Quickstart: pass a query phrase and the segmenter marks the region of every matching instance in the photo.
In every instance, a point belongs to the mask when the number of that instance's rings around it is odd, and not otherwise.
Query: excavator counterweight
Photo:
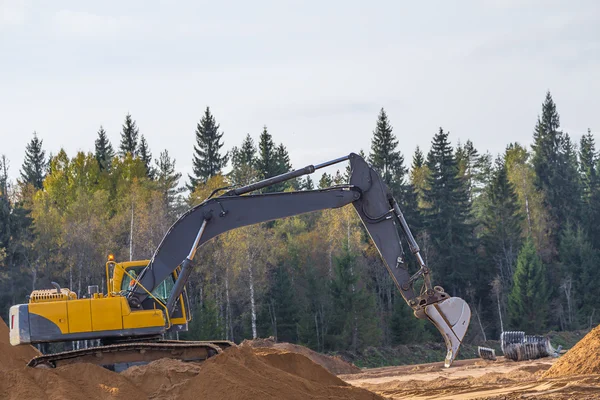
[[[64,363],[95,359],[116,362],[120,359],[128,362],[143,361],[162,356],[191,360],[204,359],[218,353],[232,342],[173,342],[160,339],[166,332],[185,331],[191,318],[185,285],[192,272],[191,265],[198,247],[227,231],[259,223],[321,210],[338,208],[352,204],[380,255],[384,264],[401,295],[417,317],[431,321],[441,333],[447,348],[445,366],[450,368],[469,326],[471,314],[468,304],[461,298],[449,296],[442,287],[432,285],[429,269],[401,211],[390,190],[375,170],[356,154],[352,153],[347,156],[273,177],[239,188],[223,188],[226,192],[217,196],[218,190],[203,202],[184,213],[168,230],[150,260],[119,264],[110,259],[106,268],[107,293],[90,292],[90,298],[78,299],[71,292],[63,289],[30,297],[30,303],[11,307],[11,344],[60,342],[86,339],[99,339],[103,345],[90,349],[83,349],[42,356],[29,365],[55,366]],[[318,169],[347,160],[351,163],[349,183],[318,190],[257,193],[260,189],[313,172]],[[417,261],[418,270],[410,274],[401,242],[401,233]],[[422,284],[417,291],[414,284],[422,280]],[[41,296],[44,301],[36,303],[35,299]]]

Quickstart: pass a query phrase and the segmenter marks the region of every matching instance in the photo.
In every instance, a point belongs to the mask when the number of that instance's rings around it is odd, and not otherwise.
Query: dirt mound
[[[353,387],[302,355],[270,348],[253,348],[249,346],[239,346],[228,349],[221,354],[208,360],[195,367],[178,361],[168,360],[161,360],[123,372],[122,375],[135,382],[141,388],[152,388],[154,392],[148,393],[149,399],[162,400],[175,398],[180,399],[211,399],[215,400],[228,399],[311,399],[318,400],[322,399],[341,398],[364,400],[382,398],[364,389]],[[160,377],[161,371],[166,367],[170,370],[176,370],[179,379],[174,381],[169,377]]]
[[[557,377],[584,374],[600,374],[600,325],[591,331],[572,348],[557,360],[554,364],[544,375],[544,377]]]
[[[7,370],[25,366],[30,359],[41,354],[39,352],[36,348],[27,345],[17,346],[11,346],[9,339],[9,328],[0,317],[0,370]]]
[[[337,356],[329,356],[314,351],[306,347],[289,343],[278,343],[269,338],[265,339],[245,340],[240,346],[249,346],[257,348],[273,348],[293,353],[298,353],[307,357],[316,363],[321,365],[333,374],[352,374],[360,372],[360,368],[348,362]]]
[[[54,369],[27,368],[25,363],[39,352],[30,346],[10,346],[8,329],[0,318],[0,375],[0,398],[5,399],[70,399],[79,400],[108,399],[130,399],[139,398],[160,400],[173,399],[215,400],[224,399],[301,399],[318,400],[343,398],[360,400],[383,399],[377,395],[364,389],[355,387],[343,381],[318,364],[301,354],[272,348],[255,348],[250,346],[234,347],[200,364],[186,363],[170,359],[162,359],[143,366],[132,367],[119,374],[92,364],[73,364]]]

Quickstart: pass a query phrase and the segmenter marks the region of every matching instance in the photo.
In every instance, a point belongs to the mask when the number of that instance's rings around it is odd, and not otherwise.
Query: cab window
[[[152,295],[157,298],[163,302],[166,302],[172,289],[174,286],[174,281],[173,276],[171,273],[159,286],[152,291]],[[136,279],[145,267],[141,266],[139,267],[133,267],[126,270],[128,274],[124,274],[121,287],[121,291],[129,291],[133,287],[134,283],[131,278]]]

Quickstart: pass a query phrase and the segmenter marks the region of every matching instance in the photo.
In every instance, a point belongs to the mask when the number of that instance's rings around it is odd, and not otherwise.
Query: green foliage
[[[536,185],[543,192],[545,204],[549,211],[555,224],[558,229],[551,233],[552,240],[556,244],[558,235],[566,223],[576,223],[580,222],[581,202],[581,187],[577,170],[577,161],[575,152],[572,144],[569,135],[559,131],[560,125],[560,118],[550,92],[546,92],[546,99],[542,105],[542,115],[538,119],[534,132],[533,157],[532,162],[536,176]]]
[[[565,228],[561,237],[559,250],[561,265],[561,279],[559,290],[563,299],[561,317],[560,321],[563,329],[570,330],[594,327],[599,318],[595,312],[600,306],[600,302],[596,294],[597,284],[600,280],[600,271],[597,267],[600,263],[600,254],[591,244],[582,228],[575,229],[570,225]]]
[[[125,157],[128,153],[133,157],[137,156],[138,140],[139,130],[135,122],[132,118],[130,114],[128,113],[125,118],[125,121],[122,127],[120,146],[120,155]]]
[[[522,330],[531,334],[537,334],[545,332],[548,322],[548,315],[550,292],[546,268],[537,253],[532,239],[529,236],[525,241],[519,254],[516,268],[513,279],[512,289],[508,298],[508,306],[510,326],[510,330]]]
[[[404,176],[407,171],[404,165],[404,158],[397,148],[399,142],[394,134],[387,115],[382,107],[378,116],[376,125],[371,142],[371,151],[368,160],[371,165],[380,175],[386,184],[391,188],[392,192],[396,197],[400,197],[400,193],[404,184]]]
[[[260,136],[258,148],[258,156],[256,162],[256,167],[260,179],[265,179],[282,174],[291,170],[292,168],[287,150],[283,144],[276,146],[271,135],[268,131],[265,125]],[[263,189],[263,193],[280,192],[291,186],[293,182],[283,182]]]
[[[237,186],[245,186],[258,180],[257,159],[257,150],[253,140],[248,133],[240,147],[234,146],[231,151],[232,169],[229,175],[232,185]]]
[[[195,132],[196,138],[196,143],[194,147],[193,166],[193,176],[188,175],[190,180],[188,188],[192,192],[199,182],[205,182],[210,178],[220,173],[227,164],[229,157],[229,153],[221,154],[221,149],[224,144],[221,140],[224,134],[223,132],[219,132],[220,124],[217,123],[214,117],[211,113],[209,107],[206,107],[204,115],[198,124]]]
[[[173,212],[178,205],[178,194],[182,192],[183,188],[178,188],[179,180],[183,174],[176,172],[175,168],[176,160],[170,158],[168,151],[166,149],[160,153],[159,158],[155,160],[155,175],[157,187],[162,195],[163,201],[166,208]]]
[[[427,157],[427,167],[429,171],[428,186],[424,191],[424,199],[427,205],[424,211],[424,219],[426,228],[431,238],[432,251],[430,264],[435,272],[436,279],[443,280],[445,289],[451,294],[464,296],[466,282],[473,282],[478,278],[473,263],[475,250],[473,231],[473,226],[468,222],[471,211],[466,185],[459,175],[458,165],[448,138],[449,134],[441,128],[433,140],[431,149]]]
[[[496,166],[491,179],[491,183],[487,188],[487,199],[483,216],[483,242],[488,263],[496,268],[495,273],[501,277],[503,287],[510,287],[517,257],[521,247],[521,240],[523,217],[521,213],[516,192],[514,186],[508,179],[508,173],[506,163],[500,157],[496,162]]]
[[[329,187],[333,185],[333,178],[327,173],[323,173],[319,181],[318,189],[323,189]]]
[[[335,275],[331,283],[331,289],[333,300],[332,332],[329,339],[333,342],[334,349],[343,349],[348,348],[353,351],[377,342],[380,335],[373,312],[375,304],[373,295],[360,285],[357,260],[357,256],[344,243],[341,255],[335,257]]]
[[[101,171],[110,170],[113,157],[115,156],[114,150],[107,136],[106,132],[101,125],[98,133],[98,137],[95,142],[95,157],[97,161]]]
[[[139,144],[138,153],[139,157],[143,162],[146,169],[146,174],[150,179],[154,179],[155,171],[151,164],[152,159],[152,155],[149,146],[143,134]]]
[[[405,302],[400,295],[399,295],[394,298],[396,299],[393,306],[393,312],[390,324],[393,345],[406,344],[428,341],[434,340],[434,337],[427,328],[427,324],[431,325],[431,323],[425,320],[415,318],[412,310]]]
[[[43,141],[39,139],[36,132],[34,132],[33,137],[26,147],[25,156],[20,174],[23,184],[31,184],[36,189],[41,189],[43,186],[43,181],[46,175],[47,169],[47,162],[45,156],[45,151],[42,149]]]
[[[536,129],[532,151],[517,143],[510,143],[494,164],[489,153],[480,154],[469,139],[454,151],[443,129],[434,136],[431,149],[415,149],[408,180],[400,144],[382,107],[372,138],[369,160],[390,185],[431,268],[433,283],[469,301],[482,326],[472,326],[468,341],[478,341],[481,329],[491,338],[499,333],[498,307],[506,328],[542,334],[545,328],[574,329],[597,325],[600,316],[594,286],[600,279],[600,187],[597,176],[599,162],[592,133],[582,136],[577,152],[568,134],[560,132],[557,109],[548,93]],[[177,217],[218,188],[244,185],[289,171],[293,168],[286,145],[275,141],[265,127],[255,142],[249,134],[230,152],[223,152],[223,134],[208,107],[196,129],[194,174],[190,179],[194,190],[184,205],[175,162],[165,149],[152,163],[151,149],[129,114],[125,117],[118,158],[101,126],[92,153],[59,151],[47,161],[37,134],[28,146],[22,173],[23,185],[13,185],[7,175],[8,161],[0,157],[0,306],[4,315],[11,304],[26,302],[31,288],[48,288],[52,280],[81,293],[87,284],[103,284],[105,255],[112,251],[119,260],[149,258]],[[257,334],[304,344],[318,351],[350,351],[366,364],[406,361],[401,355],[414,351],[433,361],[443,358],[443,343],[432,324],[416,318],[402,299],[351,205],[238,229],[217,237],[198,250],[188,288],[193,314],[189,332],[180,336],[189,339],[229,339],[238,342]],[[269,191],[310,190],[348,183],[349,165],[336,170],[270,187]],[[435,342],[424,350],[409,346],[429,340]],[[461,355],[476,354],[465,342]],[[223,173],[230,155],[232,172]]]

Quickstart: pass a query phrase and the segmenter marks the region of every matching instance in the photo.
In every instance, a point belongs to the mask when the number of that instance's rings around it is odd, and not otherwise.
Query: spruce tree
[[[359,284],[359,268],[358,255],[350,250],[348,243],[344,242],[342,246],[342,251],[340,255],[335,257],[335,267],[334,276],[330,283],[330,288],[334,306],[333,314],[330,318],[331,334],[335,349],[349,349],[354,352],[367,346],[378,342],[381,333],[378,328],[377,321],[374,311],[375,303],[373,293],[366,290],[365,286]]]
[[[196,138],[196,145],[194,146],[193,167],[193,176],[189,176],[190,182],[188,187],[192,192],[199,182],[205,182],[210,178],[220,173],[227,164],[229,157],[229,153],[221,154],[221,149],[224,144],[222,140],[224,133],[219,131],[220,125],[216,121],[215,117],[211,113],[209,107],[206,107],[204,115],[198,124],[195,132]]]
[[[156,167],[155,171],[157,184],[163,196],[165,206],[171,211],[175,208],[177,195],[182,192],[182,188],[178,188],[179,179],[181,178],[182,174],[177,172],[175,168],[175,159],[171,159],[167,150],[166,149],[160,153],[159,158],[155,160]]]
[[[265,179],[277,175],[279,168],[279,161],[277,157],[277,149],[273,141],[272,136],[268,131],[265,125],[259,139],[259,146],[257,162],[257,168],[261,179]]]
[[[20,174],[23,183],[32,185],[37,189],[42,189],[45,176],[46,176],[48,163],[45,157],[45,152],[42,148],[44,141],[39,139],[36,132],[33,132],[34,137],[27,145],[24,160]]]
[[[428,187],[424,191],[424,199],[428,206],[423,210],[425,226],[431,238],[434,263],[433,269],[437,280],[452,295],[465,295],[463,291],[467,282],[475,282],[477,275],[473,264],[475,255],[473,231],[473,226],[467,222],[470,217],[470,206],[467,189],[463,180],[459,177],[458,165],[448,138],[449,134],[441,128],[432,141],[432,147],[427,157],[427,166],[429,170]]]
[[[101,171],[110,170],[112,160],[115,155],[114,149],[111,144],[103,127],[101,125],[98,133],[98,137],[95,142],[95,157],[97,161]]]
[[[332,176],[325,172],[326,173],[323,173],[319,181],[318,188],[321,189],[327,188],[333,185],[333,180]]]
[[[508,305],[510,330],[521,330],[533,334],[539,334],[544,333],[547,326],[548,315],[549,287],[546,268],[536,251],[532,238],[528,237],[522,247],[517,260],[517,264],[513,279],[513,285],[508,300]]]
[[[297,342],[298,338],[298,330],[299,314],[298,303],[290,274],[290,267],[287,265],[278,265],[272,272],[268,296],[270,305],[271,317],[277,323],[273,324],[277,331],[273,333],[277,341],[284,342]]]
[[[495,274],[500,275],[502,287],[509,288],[511,284],[517,257],[521,248],[521,238],[523,217],[520,212],[520,208],[514,185],[508,179],[508,173],[506,165],[502,158],[497,158],[496,167],[493,173],[490,184],[486,189],[487,198],[483,214],[483,243],[488,265],[493,265],[496,269]],[[486,280],[491,281],[491,276]]]
[[[398,140],[393,133],[393,128],[390,123],[385,110],[381,108],[371,142],[371,152],[369,156],[369,162],[372,166],[380,175],[384,181],[391,189],[393,194],[398,197],[404,184],[404,176],[407,171],[404,165],[404,156],[397,150]]]
[[[305,180],[303,184],[303,189],[306,190],[313,190],[315,189],[313,180],[309,177],[311,176],[306,176]]]
[[[138,138],[139,130],[135,122],[132,118],[130,114],[128,113],[125,118],[125,121],[122,127],[120,147],[120,155],[124,156],[129,153],[133,157],[137,156]]]
[[[410,183],[417,200],[417,205],[421,207],[423,203],[424,199],[424,190],[427,185],[427,167],[425,163],[425,158],[419,146],[417,146],[414,153],[410,173]]]
[[[532,161],[536,174],[536,185],[543,192],[545,203],[551,214],[554,223],[559,229],[551,234],[552,241],[556,244],[558,235],[561,229],[569,223],[578,223],[580,219],[581,203],[581,187],[578,179],[576,159],[570,137],[559,130],[560,126],[560,118],[550,92],[547,92],[545,100],[542,106],[542,115],[538,119],[534,132],[533,157]]]
[[[247,185],[257,180],[257,171],[256,167],[257,161],[256,154],[257,150],[253,140],[248,133],[240,147],[234,146],[231,151],[232,169],[229,176],[234,186],[238,186]]]
[[[249,134],[247,134],[240,148],[234,147],[231,153],[232,166],[235,168],[244,165],[254,166],[256,162],[256,147],[253,140]]]
[[[276,149],[276,153],[277,175],[282,174],[288,172],[293,168],[290,162],[290,158],[288,152],[286,148],[282,143]]]
[[[413,170],[419,168],[423,167],[425,163],[425,159],[423,153],[420,148],[421,147],[417,146],[414,153],[411,167]]]
[[[593,322],[596,311],[600,306],[600,301],[596,293],[597,283],[600,279],[600,271],[598,267],[600,260],[600,254],[598,250],[594,249],[586,234],[582,228],[574,228],[570,225],[564,229],[560,239],[559,249],[561,268],[561,278],[559,288],[560,297],[563,301],[563,312],[560,316],[562,328],[566,330],[584,329],[594,325]]]
[[[580,141],[579,160],[579,172],[581,177],[583,197],[586,202],[589,201],[592,194],[596,189],[597,185],[597,173],[598,155],[595,149],[595,140],[589,128],[587,134],[583,135]]]
[[[152,155],[147,142],[143,134],[139,144],[138,152],[137,153],[144,164],[146,171],[147,176],[152,180],[154,176],[154,170],[151,164],[152,159]]]

